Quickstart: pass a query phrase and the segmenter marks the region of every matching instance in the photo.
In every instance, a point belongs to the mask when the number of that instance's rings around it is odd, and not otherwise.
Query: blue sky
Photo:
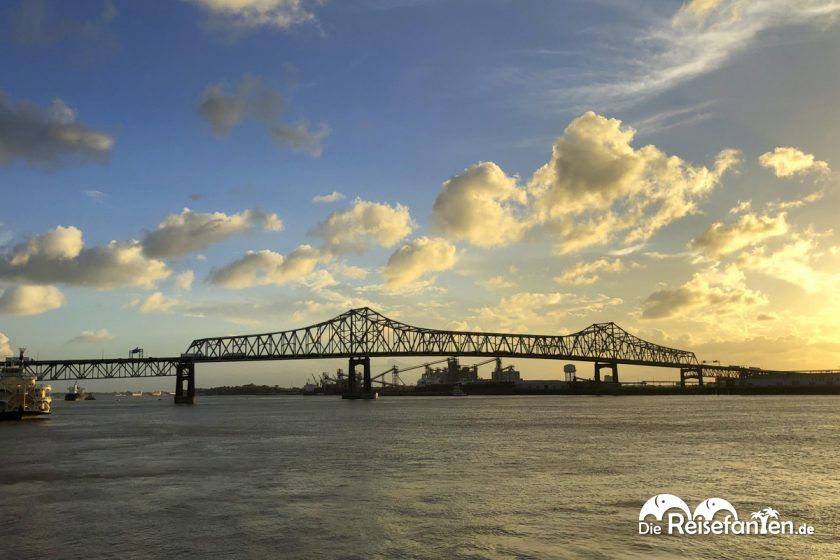
[[[337,0],[188,0],[177,2],[8,2],[0,11],[0,188],[5,202],[0,217],[0,350],[24,345],[40,357],[118,355],[139,344],[155,355],[177,354],[195,337],[290,328],[329,318],[354,305],[371,305],[388,315],[423,326],[556,333],[611,319],[646,338],[695,350],[703,358],[771,367],[837,367],[838,361],[836,214],[839,116],[834,99],[840,83],[836,1],[715,0],[630,2]],[[250,367],[247,380],[299,383],[307,373],[341,364]],[[559,369],[518,363],[530,376],[559,377]],[[133,269],[121,277],[113,264],[130,254]],[[313,196],[341,193],[333,202],[313,203]],[[233,379],[213,372],[206,383]]]

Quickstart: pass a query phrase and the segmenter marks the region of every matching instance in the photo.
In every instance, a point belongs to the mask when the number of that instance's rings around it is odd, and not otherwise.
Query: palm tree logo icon
[[[756,511],[751,513],[751,519],[758,519],[761,521],[761,525],[760,534],[767,534],[767,523],[769,519],[779,519],[779,512],[771,507],[766,507],[762,510]]]

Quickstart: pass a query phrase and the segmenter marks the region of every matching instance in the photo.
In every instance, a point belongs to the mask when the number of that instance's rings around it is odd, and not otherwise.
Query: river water
[[[390,397],[375,402],[343,401],[336,397],[202,397],[193,408],[150,397],[117,400],[104,395],[96,401],[56,402],[51,419],[0,423],[0,558],[154,559],[159,558],[443,559],[560,558],[827,558],[840,556],[840,399],[831,396],[489,397]],[[679,495],[692,509],[705,498],[722,497],[733,503],[741,518],[770,505],[785,519],[813,524],[814,536],[639,536],[638,513],[645,500],[660,492]]]

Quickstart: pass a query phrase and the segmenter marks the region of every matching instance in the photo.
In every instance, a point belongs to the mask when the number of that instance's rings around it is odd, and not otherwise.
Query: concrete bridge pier
[[[176,388],[174,400],[175,404],[195,404],[195,364],[192,362],[179,362],[176,367]]]
[[[594,366],[594,378],[595,382],[601,382],[601,369],[607,369],[611,371],[612,379],[612,383],[619,383],[618,368],[618,364],[615,362],[601,363],[603,362],[596,362]]]

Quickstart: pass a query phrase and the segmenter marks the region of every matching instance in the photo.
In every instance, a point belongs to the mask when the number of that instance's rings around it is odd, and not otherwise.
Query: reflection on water
[[[195,407],[180,407],[148,397],[118,402],[108,396],[92,402],[57,402],[50,420],[0,424],[0,558],[383,558],[544,558],[671,557],[740,558],[749,557],[833,557],[840,537],[840,485],[837,474],[840,415],[837,397],[692,396],[654,397],[542,397],[384,398],[376,402],[346,401],[333,397],[203,397]],[[637,534],[638,509],[652,494],[674,493],[693,506],[707,497],[725,497],[744,513],[772,505],[785,518],[815,524],[816,536],[736,537],[642,537]]]

